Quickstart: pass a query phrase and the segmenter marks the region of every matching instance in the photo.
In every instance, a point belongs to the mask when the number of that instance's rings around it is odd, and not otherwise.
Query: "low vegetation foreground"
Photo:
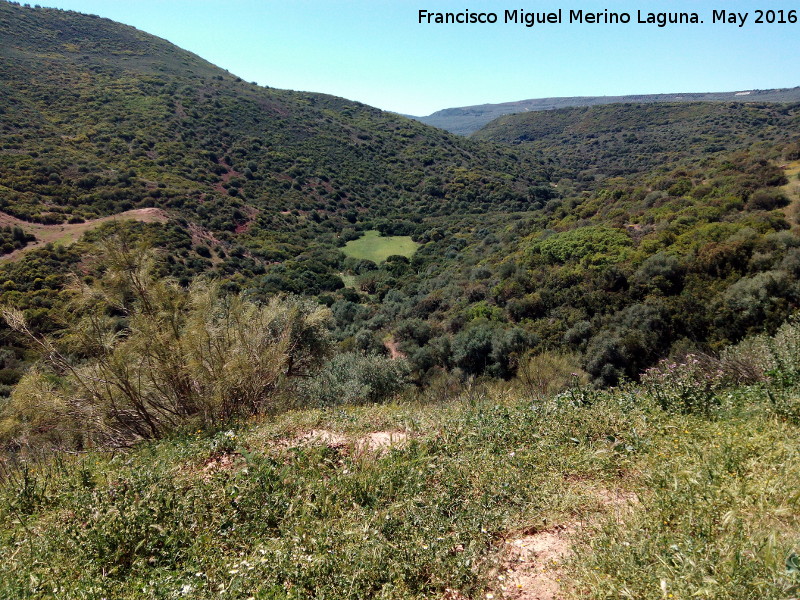
[[[0,594],[7,598],[547,598],[790,598],[797,594],[800,576],[797,542],[800,531],[798,425],[776,414],[770,395],[793,395],[764,385],[719,389],[712,414],[684,414],[659,407],[657,395],[640,387],[591,394],[574,388],[554,398],[532,399],[521,386],[459,386],[444,380],[438,392],[394,404],[295,411],[274,420],[257,420],[210,432],[186,432],[167,441],[142,445],[134,452],[80,454],[21,468],[5,467],[0,514]]]

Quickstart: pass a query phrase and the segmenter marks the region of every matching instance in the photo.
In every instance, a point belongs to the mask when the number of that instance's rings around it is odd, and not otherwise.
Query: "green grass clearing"
[[[348,242],[343,249],[346,256],[358,259],[370,260],[377,263],[385,261],[389,256],[400,255],[408,258],[412,257],[419,247],[419,243],[413,241],[410,236],[394,236],[382,237],[377,230],[365,231],[361,238]]]

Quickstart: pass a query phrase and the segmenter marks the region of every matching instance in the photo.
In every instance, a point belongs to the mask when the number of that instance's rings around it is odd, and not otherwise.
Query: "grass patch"
[[[781,188],[790,200],[790,205],[785,209],[788,215],[796,222],[800,222],[800,161],[793,161],[785,166],[784,173],[788,180],[787,184]]]
[[[412,240],[410,236],[394,236],[382,237],[377,230],[369,230],[359,239],[348,242],[343,249],[346,256],[358,259],[368,260],[378,263],[385,261],[389,256],[399,255],[411,258],[420,246],[420,244]]]
[[[470,597],[502,596],[504,582],[495,576],[507,537],[581,522],[598,523],[574,544],[575,559],[563,566],[564,577],[575,584],[563,593],[583,598],[634,597],[784,598],[796,593],[797,575],[790,569],[800,532],[797,426],[775,421],[761,392],[738,393],[714,419],[666,413],[634,391],[598,393],[577,403],[568,396],[536,403],[507,388],[472,388],[436,404],[411,403],[292,412],[268,421],[144,445],[130,453],[51,462],[25,471],[11,471],[0,492],[0,597],[229,598],[443,598],[448,588]],[[641,499],[627,518],[603,520],[602,490],[625,491]],[[405,444],[379,451],[361,451],[356,440],[373,431],[405,432]],[[298,444],[311,429],[335,432],[336,443]]]

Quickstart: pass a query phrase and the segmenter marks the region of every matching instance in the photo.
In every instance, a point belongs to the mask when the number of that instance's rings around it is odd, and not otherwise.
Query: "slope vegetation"
[[[402,117],[329,96],[268,89],[249,84],[160,39],[104,19],[67,12],[0,4],[3,134],[0,150],[0,210],[26,222],[58,227],[148,208],[164,210],[169,222],[101,224],[74,247],[41,247],[0,269],[1,299],[25,310],[31,323],[45,331],[68,326],[63,286],[75,270],[83,281],[98,277],[95,243],[112,231],[161,249],[159,274],[186,288],[201,273],[220,279],[225,290],[262,301],[285,292],[312,296],[330,308],[339,350],[381,353],[389,339],[396,355],[408,356],[414,381],[424,386],[444,372],[510,378],[531,356],[568,348],[596,382],[610,385],[637,375],[662,357],[695,349],[716,351],[752,332],[774,329],[800,305],[795,173],[782,167],[799,159],[797,105],[741,103],[619,104],[516,115],[493,123],[471,139],[460,138]],[[367,231],[411,238],[419,247],[410,259],[376,261],[347,256],[341,249]],[[2,360],[10,386],[17,380],[27,355],[19,348]],[[26,234],[3,231],[12,249]],[[10,345],[20,342],[4,329]]]
[[[756,144],[786,143],[795,139],[800,125],[800,104],[778,104],[702,103],[615,104],[604,106],[570,108],[500,117],[473,134],[473,138],[523,146],[534,150],[552,159],[563,169],[568,169],[572,178],[583,179],[646,172],[665,165],[673,165],[695,157],[708,157],[724,151],[749,148]]]
[[[776,600],[794,596],[800,584],[797,541],[799,532],[797,423],[777,419],[763,388],[730,388],[717,391],[720,406],[711,418],[661,409],[650,392],[632,388],[599,395],[579,391],[532,404],[523,392],[473,386],[427,402],[292,413],[279,418],[211,432],[186,434],[124,454],[95,453],[38,464],[37,469],[0,465],[0,561],[0,594],[7,598],[300,598],[304,597],[414,599],[510,598],[719,597]],[[677,399],[688,390],[662,388],[660,397]],[[703,394],[701,384],[689,392]]]
[[[2,3],[0,70],[4,84],[0,104],[3,121],[3,142],[0,152],[0,185],[3,192],[2,209],[26,220],[58,223],[74,215],[89,219],[147,205],[173,209],[215,231],[233,233],[251,208],[265,211],[263,225],[282,228],[270,218],[281,211],[299,209],[339,220],[344,212],[374,209],[386,213],[436,199],[441,204],[481,197],[495,203],[524,196],[525,183],[538,174],[531,162],[521,164],[513,153],[490,146],[471,143],[404,118],[334,97],[266,89],[244,82],[165,41],[105,19],[49,9],[30,9]]]
[[[552,110],[571,107],[582,107],[621,103],[636,103],[719,102],[791,103],[800,101],[800,87],[782,89],[760,90],[752,90],[740,92],[663,94],[587,97],[563,97],[532,99],[512,102],[443,109],[425,117],[415,117],[418,121],[461,135],[467,136],[480,129],[491,121],[500,117],[513,114]]]
[[[160,39],[98,17],[0,3],[0,246],[5,249],[49,239],[0,268],[0,598],[500,598],[790,598],[800,591],[798,426],[800,415],[800,246],[797,184],[800,134],[796,105],[625,105],[553,111],[525,129],[498,127],[495,141],[462,139],[416,122],[330,96],[274,90],[251,85]],[[341,249],[367,232],[391,243],[412,240],[406,256],[348,257]]]

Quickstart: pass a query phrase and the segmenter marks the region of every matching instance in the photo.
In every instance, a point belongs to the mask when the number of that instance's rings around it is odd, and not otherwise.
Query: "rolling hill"
[[[800,126],[797,104],[709,102],[610,104],[503,117],[467,139],[400,116],[331,96],[271,89],[248,83],[165,41],[98,16],[0,3],[0,329],[0,598],[360,598],[463,600],[467,598],[788,598],[800,591],[798,424],[800,417]]]
[[[488,140],[528,148],[553,161],[561,168],[568,170],[571,178],[583,180],[643,172],[697,157],[711,157],[722,152],[745,149],[757,145],[768,146],[787,143],[795,139],[800,121],[800,104],[706,102],[694,103],[613,104],[600,106],[566,108],[505,116],[494,120],[472,135],[473,139]]]
[[[309,216],[339,227],[355,214],[389,214],[416,204],[431,212],[446,211],[454,201],[500,203],[524,198],[527,185],[543,177],[542,169],[532,160],[492,146],[471,142],[374,108],[324,95],[267,89],[246,82],[161,39],[103,18],[52,9],[26,8],[3,2],[0,6],[0,54],[2,142],[0,149],[0,209],[26,220],[47,224],[98,217],[149,206],[171,210],[226,239],[246,231],[265,231],[303,226]],[[294,210],[303,215],[282,214]]]
[[[551,110],[570,107],[581,107],[607,104],[628,103],[642,104],[646,103],[705,102],[748,102],[762,103],[766,102],[787,103],[800,101],[800,87],[765,90],[752,90],[732,92],[686,93],[610,96],[560,97],[533,99],[504,103],[479,105],[444,109],[423,117],[413,117],[422,122],[461,135],[467,136],[478,130],[496,118],[513,114]]]
[[[165,259],[159,270],[185,286],[202,273],[221,279],[227,289],[263,299],[285,292],[312,296],[332,308],[336,341],[345,349],[393,350],[408,357],[420,384],[444,369],[471,375],[512,376],[520,356],[564,347],[578,352],[593,379],[606,384],[631,377],[676,348],[719,348],[747,333],[774,327],[798,305],[793,246],[797,199],[784,169],[799,158],[797,105],[718,102],[618,104],[527,113],[498,119],[468,139],[368,106],[325,95],[271,89],[250,84],[159,38],[99,17],[2,3],[0,9],[3,136],[0,148],[0,209],[20,232],[3,230],[3,247],[13,251],[43,227],[73,227],[87,232],[79,246],[40,246],[2,269],[3,299],[26,309],[39,328],[51,331],[67,297],[61,290],[73,270],[92,271],[81,257],[112,232],[121,232],[160,248]],[[386,236],[411,236],[418,249],[412,256],[389,256],[381,264],[343,254],[345,244],[375,230]],[[737,303],[768,279],[771,292],[746,319],[735,315]],[[100,219],[150,209],[161,211],[158,223]],[[643,279],[652,270],[666,278],[653,287]],[[11,381],[19,375],[19,358],[10,357]]]

